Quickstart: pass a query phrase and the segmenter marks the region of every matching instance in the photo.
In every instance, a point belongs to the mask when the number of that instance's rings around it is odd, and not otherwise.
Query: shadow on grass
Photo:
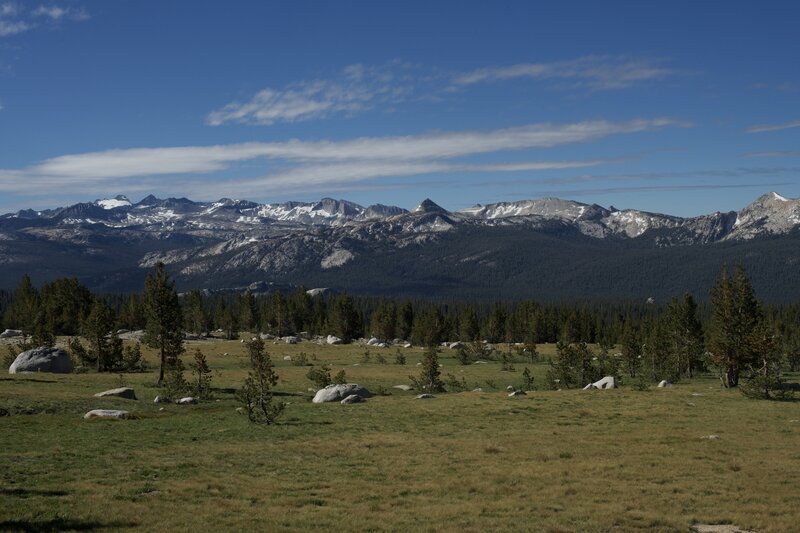
[[[33,497],[55,497],[66,496],[70,493],[60,490],[32,489],[18,488],[10,488],[0,487],[0,496],[13,496],[22,498]]]
[[[330,421],[314,421],[292,420],[281,420],[276,422],[276,425],[285,426],[320,426],[331,425],[334,423]]]
[[[57,518],[50,520],[9,520],[0,522],[0,531],[16,531],[30,533],[36,533],[66,531],[92,531],[100,529],[113,529],[132,528],[138,526],[138,523],[117,521],[109,522],[102,522],[94,520],[75,520],[64,518]]]
[[[28,382],[47,383],[58,383],[58,380],[51,380],[36,378],[29,378],[26,376],[30,374],[17,374],[18,378],[0,378],[0,381]]]

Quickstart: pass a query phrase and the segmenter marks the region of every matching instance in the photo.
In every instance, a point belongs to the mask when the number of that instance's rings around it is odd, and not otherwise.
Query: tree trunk
[[[165,355],[165,353],[164,349],[162,346],[160,353],[160,367],[158,385],[162,387],[164,380]]]
[[[730,388],[737,387],[739,380],[739,368],[731,366],[726,371],[723,377],[723,383],[726,388]]]

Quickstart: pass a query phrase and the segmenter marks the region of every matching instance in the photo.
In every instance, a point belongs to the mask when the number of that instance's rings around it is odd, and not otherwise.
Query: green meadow
[[[275,426],[251,425],[232,394],[245,378],[249,363],[245,345],[237,341],[187,342],[186,363],[197,346],[204,351],[213,370],[214,398],[196,405],[155,404],[155,353],[144,349],[151,371],[137,374],[36,374],[0,376],[0,406],[11,414],[0,418],[0,530],[21,531],[297,531],[315,529],[362,531],[689,531],[694,524],[731,524],[754,531],[797,531],[800,525],[800,403],[748,400],[737,391],[721,389],[717,378],[709,373],[666,389],[635,390],[629,383],[616,390],[545,390],[546,362],[515,364],[515,371],[503,371],[499,362],[461,366],[450,349],[440,353],[441,372],[467,384],[467,392],[447,392],[427,401],[392,387],[419,373],[420,348],[402,349],[408,364],[394,365],[396,348],[371,348],[368,363],[362,346],[337,346],[266,344],[280,376],[276,399],[288,404]],[[313,404],[306,367],[294,366],[285,356],[297,359],[302,351],[313,365],[330,364],[332,375],[344,368],[348,379],[378,393],[361,405]],[[128,420],[83,420],[83,413],[96,408],[126,409],[134,416]],[[538,390],[511,399],[505,387],[520,385],[525,366],[532,370]],[[134,387],[139,400],[94,398],[92,394],[122,385]],[[555,351],[552,345],[539,346],[546,359]]]

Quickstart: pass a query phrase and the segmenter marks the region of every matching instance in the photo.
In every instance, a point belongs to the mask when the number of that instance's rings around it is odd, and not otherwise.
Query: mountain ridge
[[[138,287],[148,268],[163,261],[182,287],[212,288],[248,285],[256,281],[335,287],[366,292],[417,290],[426,297],[454,290],[487,294],[504,286],[509,293],[560,296],[554,287],[562,286],[564,294],[583,286],[581,294],[611,297],[629,291],[626,285],[659,295],[664,281],[654,278],[639,284],[630,272],[623,282],[602,282],[607,254],[617,254],[626,260],[614,268],[624,270],[635,264],[643,276],[694,277],[690,268],[718,270],[720,262],[750,262],[769,278],[790,277],[800,257],[790,245],[800,232],[800,201],[769,192],[739,211],[684,217],[550,198],[493,203],[450,212],[427,198],[414,210],[379,204],[366,207],[350,201],[324,198],[316,202],[287,202],[267,204],[223,198],[215,202],[196,202],[186,198],[158,198],[150,194],[135,204],[123,195],[42,211],[24,210],[0,216],[0,288],[11,288],[21,273],[31,273],[41,280],[74,275],[101,290],[129,290]],[[772,259],[774,265],[760,265],[755,249],[764,257],[782,251]],[[563,250],[585,256],[585,264],[577,265]],[[785,291],[775,297],[787,297],[800,287],[800,279]],[[671,270],[664,271],[649,263],[655,257]],[[611,279],[620,279],[620,272],[608,272]],[[553,287],[541,285],[546,278]]]

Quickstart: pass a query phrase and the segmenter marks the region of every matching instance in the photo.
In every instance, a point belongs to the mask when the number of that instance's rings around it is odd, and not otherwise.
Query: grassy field
[[[371,363],[361,363],[363,346],[267,345],[281,378],[277,389],[288,406],[275,427],[257,427],[236,411],[232,391],[245,377],[248,361],[244,343],[210,341],[187,343],[187,363],[195,346],[201,346],[214,370],[215,399],[193,406],[155,405],[154,372],[123,375],[125,384],[134,388],[140,400],[94,399],[93,393],[119,386],[117,374],[35,375],[0,376],[0,405],[13,413],[0,419],[0,530],[45,531],[57,530],[284,531],[316,529],[371,531],[688,531],[694,523],[728,523],[758,531],[797,531],[800,526],[800,403],[746,400],[739,392],[722,390],[710,375],[669,389],[592,391],[538,391],[510,399],[504,387],[521,383],[522,362],[514,372],[500,371],[500,363],[460,366],[448,349],[441,354],[442,371],[485,391],[440,394],[433,400],[416,400],[414,393],[390,388],[417,374],[421,350],[406,348],[407,366],[393,365],[395,349],[371,349]],[[334,373],[344,367],[349,381],[392,392],[359,405],[313,404],[305,369],[282,359],[303,352],[316,364],[328,362]],[[129,409],[137,418],[124,421],[83,420],[82,415],[93,408]],[[546,363],[532,365],[539,387],[543,386]],[[388,364],[374,362],[380,353]]]

